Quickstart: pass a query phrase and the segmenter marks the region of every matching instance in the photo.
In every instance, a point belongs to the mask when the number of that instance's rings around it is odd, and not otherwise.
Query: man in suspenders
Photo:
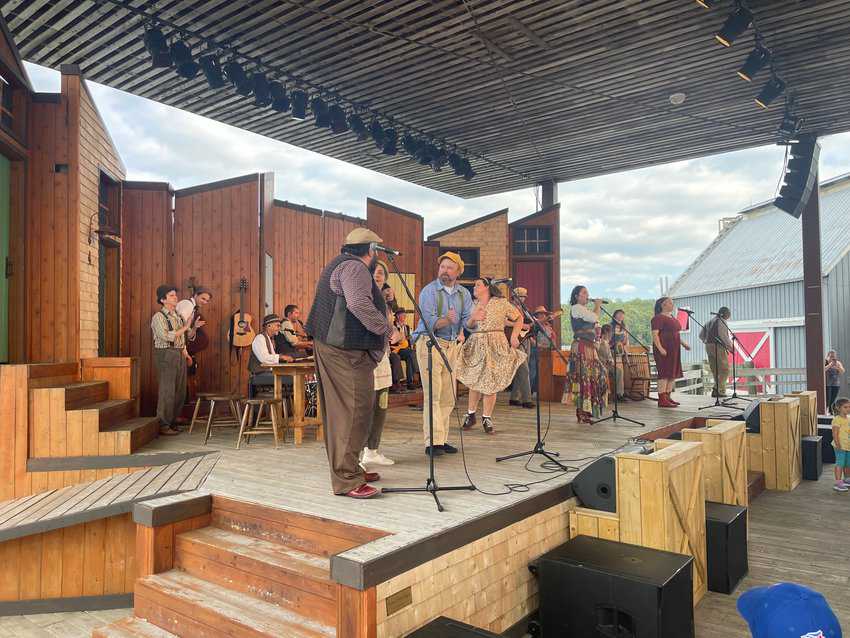
[[[185,346],[185,334],[190,328],[176,311],[178,300],[176,288],[166,284],[158,287],[156,291],[157,300],[162,308],[151,318],[151,327],[153,335],[154,361],[158,383],[158,392],[157,415],[160,421],[160,434],[167,435],[178,434],[175,424],[185,400],[186,390],[187,363],[192,363]]]
[[[426,455],[439,456],[445,453],[456,453],[458,449],[447,442],[451,415],[455,405],[455,380],[436,351],[432,356],[432,375],[428,374],[427,335],[425,321],[432,330],[451,363],[464,338],[463,329],[472,311],[473,302],[470,292],[457,282],[464,269],[464,263],[457,253],[447,252],[438,258],[438,278],[424,287],[420,292],[419,303],[423,314],[412,336],[414,341],[424,396],[423,425]],[[429,441],[429,386],[433,382],[433,429],[434,439],[432,448]]]

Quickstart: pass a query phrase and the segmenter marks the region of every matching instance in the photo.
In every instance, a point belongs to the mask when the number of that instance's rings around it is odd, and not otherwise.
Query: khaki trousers
[[[156,371],[158,386],[157,416],[161,426],[174,426],[185,401],[186,393],[187,365],[181,348],[154,348],[154,364]]]
[[[455,396],[456,386],[454,377],[446,367],[442,357],[434,349],[432,356],[433,380],[428,373],[428,349],[426,345],[427,335],[416,339],[416,352],[423,392],[423,425],[424,441],[426,446],[430,445],[429,438],[429,388],[433,385],[433,441],[435,446],[447,443],[450,421],[455,405]],[[450,363],[453,365],[460,345],[454,342],[438,339],[438,343],[444,350]]]
[[[335,494],[342,495],[364,484],[365,480],[364,474],[358,463],[358,456],[366,443],[372,422],[375,396],[373,371],[377,365],[367,351],[342,349],[316,340],[313,345],[319,382],[318,390],[321,403],[332,489]]]
[[[712,377],[717,379],[717,390],[721,395],[725,394],[727,379],[729,375],[730,367],[728,356],[728,351],[723,347],[715,343],[707,343],[705,347],[710,368],[712,372]]]

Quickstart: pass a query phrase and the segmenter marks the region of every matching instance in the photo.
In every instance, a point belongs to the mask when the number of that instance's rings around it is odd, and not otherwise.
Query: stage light
[[[287,95],[284,87],[282,83],[278,81],[270,81],[268,87],[271,100],[271,107],[274,111],[282,113],[289,111],[290,107],[290,101]]]
[[[708,9],[713,9],[716,4],[717,0],[696,0],[696,3],[702,7]]]
[[[185,42],[178,40],[173,43],[170,48],[170,55],[179,75],[186,79],[192,79],[199,73],[199,67],[193,60],[190,48]]]
[[[247,96],[251,94],[252,88],[252,82],[245,72],[241,64],[233,60],[231,60],[224,65],[224,71],[229,81],[240,95]]]
[[[404,149],[410,156],[415,158],[419,150],[421,143],[418,139],[413,136],[409,134],[405,134],[402,139],[402,146]]]
[[[352,112],[348,119],[348,121],[350,128],[360,142],[369,138],[369,131],[360,115],[355,112]]]
[[[760,70],[770,62],[770,51],[762,46],[757,45],[748,56],[741,68],[737,72],[740,78],[750,82]]]
[[[444,148],[437,148],[436,153],[432,156],[431,161],[431,167],[434,172],[440,172],[445,165],[447,164],[448,160],[448,156]]]
[[[218,58],[211,54],[200,57],[198,63],[205,77],[210,88],[217,89],[225,86],[225,79]]]
[[[783,184],[778,198],[774,201],[774,205],[796,218],[800,217],[811,194],[812,189],[818,187],[815,183],[818,171],[818,163],[820,147],[815,136],[806,136],[790,146],[789,158]]]
[[[397,147],[398,135],[395,129],[390,128],[385,130],[384,135],[384,143],[382,149],[382,154],[390,156],[395,156],[397,153]]]
[[[265,74],[261,72],[254,72],[251,77],[251,84],[255,99],[255,105],[261,107],[266,107],[270,105],[272,101],[272,98],[270,92],[269,83]]]
[[[715,36],[716,40],[724,46],[731,47],[735,39],[748,29],[752,21],[753,15],[746,7],[740,6],[737,10],[728,17],[721,29]]]
[[[465,181],[471,181],[474,177],[476,173],[472,168],[470,163],[468,159],[465,158],[462,160],[463,164],[463,173],[462,175]]]
[[[172,66],[172,61],[166,38],[163,33],[159,28],[154,27],[147,30],[143,39],[144,45],[151,57],[152,65],[157,68],[166,68]]]
[[[803,124],[803,118],[795,116],[787,110],[782,121],[777,130],[777,135],[780,141],[786,143],[794,139],[802,128]]]
[[[762,108],[766,109],[778,97],[785,91],[785,82],[779,78],[774,76],[765,85],[755,100],[756,104]]]
[[[424,166],[430,166],[433,158],[438,154],[438,150],[434,144],[430,143],[421,144],[416,156],[417,161]]]
[[[291,117],[296,120],[301,121],[305,120],[307,116],[307,106],[308,98],[306,93],[300,89],[298,90],[294,90],[290,93],[292,112]]]
[[[382,150],[385,142],[385,135],[383,127],[377,119],[374,119],[370,125],[369,130],[371,136],[376,146],[380,150]]]
[[[448,157],[448,162],[450,166],[454,172],[456,176],[462,176],[464,173],[464,168],[463,159],[456,153],[451,153]]]
[[[332,104],[329,109],[330,129],[335,134],[340,134],[349,131],[346,113],[338,104]]]
[[[326,102],[321,97],[315,96],[310,103],[312,112],[314,116],[314,126],[317,128],[328,128],[330,124],[330,119]]]

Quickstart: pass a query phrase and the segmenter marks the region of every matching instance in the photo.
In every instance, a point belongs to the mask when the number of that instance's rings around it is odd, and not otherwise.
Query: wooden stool
[[[288,412],[286,403],[279,399],[263,396],[246,400],[242,416],[241,423],[237,440],[236,449],[240,448],[243,437],[249,442],[252,435],[273,433],[276,448],[278,448],[282,435],[282,426],[278,419],[278,407],[282,407],[284,420]],[[270,425],[262,425],[262,418],[264,408],[269,413]],[[256,419],[253,418],[256,410]]]
[[[221,393],[206,392],[197,394],[197,399],[189,429],[189,433],[191,434],[200,411],[201,403],[205,401],[209,402],[209,407],[205,432],[204,445],[209,440],[211,433],[212,427],[229,427],[238,426],[241,420],[241,412],[239,403],[241,399],[238,395],[229,393]],[[215,411],[216,403],[225,403],[229,406],[230,412],[230,417],[215,418]]]

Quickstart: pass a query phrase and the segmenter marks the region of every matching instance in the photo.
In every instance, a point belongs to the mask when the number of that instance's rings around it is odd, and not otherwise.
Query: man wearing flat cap
[[[272,372],[264,366],[286,362],[290,362],[294,360],[291,355],[278,353],[275,344],[275,339],[281,330],[282,320],[277,314],[272,313],[265,316],[262,323],[262,332],[256,335],[251,346],[251,352],[248,363],[248,369],[250,374],[249,385],[249,395],[253,396],[254,388],[260,386],[274,386],[274,378]],[[283,384],[292,386],[293,382],[291,375],[285,375],[282,379]]]
[[[185,345],[186,334],[191,328],[176,311],[178,300],[176,287],[169,284],[163,284],[156,289],[156,298],[161,307],[151,320],[151,327],[153,339],[153,361],[156,372],[158,387],[157,416],[160,422],[160,435],[177,435],[178,431],[175,426],[186,395],[187,362],[192,362]]]
[[[427,358],[427,333],[425,322],[433,331],[450,362],[454,360],[456,352],[464,338],[463,328],[471,314],[473,303],[470,292],[457,282],[464,270],[464,263],[458,254],[448,251],[438,257],[438,277],[421,290],[419,299],[422,315],[413,336],[424,396],[423,426],[426,455],[439,456],[445,453],[456,453],[458,449],[447,442],[451,416],[455,405],[455,376],[447,369],[443,360],[435,351],[432,356],[432,371],[429,376]],[[429,409],[433,409],[433,448],[429,440]],[[432,385],[433,406],[429,406],[429,389]]]
[[[375,393],[373,371],[383,356],[393,329],[387,318],[387,307],[382,293],[375,284],[372,273],[377,260],[374,246],[383,240],[373,232],[361,227],[348,234],[340,254],[325,267],[318,281],[313,303],[306,326],[307,333],[314,337],[314,350],[316,362],[333,493],[356,498],[371,498],[380,492],[367,483],[381,478],[375,473],[366,473],[358,464],[358,455],[366,444],[373,413]]]

